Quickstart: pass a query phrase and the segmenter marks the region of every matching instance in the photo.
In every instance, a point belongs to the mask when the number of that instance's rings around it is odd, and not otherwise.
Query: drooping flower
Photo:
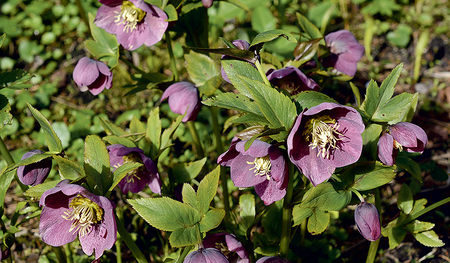
[[[203,6],[206,8],[210,8],[212,6],[213,2],[213,0],[202,0]]]
[[[286,259],[274,256],[270,257],[268,255],[257,260],[256,263],[291,263]]]
[[[142,163],[144,165],[130,172],[117,184],[123,193],[129,193],[127,192],[137,193],[142,191],[147,184],[154,193],[161,194],[161,181],[155,163],[148,157],[144,153],[142,149],[136,147],[130,148],[120,144],[114,144],[107,147],[110,157],[110,165],[115,169],[128,162],[135,162]]]
[[[161,98],[161,102],[167,98],[171,110],[175,113],[182,114],[186,114],[182,121],[184,122],[191,121],[195,120],[201,108],[201,103],[198,89],[190,82],[183,81],[171,85],[165,90]]]
[[[127,50],[135,50],[144,44],[147,46],[152,46],[161,40],[168,26],[167,17],[166,13],[156,6],[145,3],[143,0],[131,0],[127,1],[119,0],[98,0],[103,4],[98,10],[94,23],[99,27],[105,29],[105,31],[111,34],[115,34],[118,42]]]
[[[360,114],[353,108],[333,103],[322,103],[318,105],[304,110],[297,118],[287,140],[287,148],[290,159],[309,180],[315,186],[329,179],[334,172],[336,168],[345,166],[354,163],[359,159],[362,149],[362,133],[365,127]]]
[[[239,39],[235,40],[233,40],[232,43],[235,47],[241,50],[248,50],[250,46],[250,45],[247,41]],[[221,67],[221,74],[223,79],[229,83],[231,83],[223,67]],[[222,55],[221,59],[229,59],[233,58],[231,56],[223,55]],[[255,68],[257,67],[253,65],[255,64],[249,63],[252,64]]]
[[[325,67],[334,67],[336,70],[352,77],[355,75],[357,68],[357,63],[362,57],[364,53],[364,48],[356,39],[352,33],[346,30],[338,30],[340,31],[333,32],[325,36],[325,40],[326,44],[330,49],[331,54],[330,57],[326,58],[323,63]]]
[[[229,262],[225,256],[218,250],[214,248],[201,248],[198,250],[193,252],[186,256],[186,257],[183,262],[184,263],[229,263]]]
[[[87,57],[82,57],[78,62],[74,69],[73,74],[73,78],[75,83],[81,92],[85,92],[89,90],[93,95],[97,95],[102,92],[105,88],[109,90],[112,86],[113,73],[109,70],[108,66],[101,62],[91,59]]]
[[[365,202],[361,202],[355,210],[355,221],[358,229],[362,236],[366,239],[370,241],[375,241],[380,237],[381,233],[380,218],[379,213],[377,209],[373,204]]]
[[[40,184],[44,182],[48,175],[52,166],[52,162],[51,159],[45,159],[38,162],[23,166],[19,166],[17,170],[17,174],[19,179],[23,184],[32,186]],[[39,150],[33,150],[24,154],[21,160],[27,159],[34,155],[44,153]]]
[[[235,235],[228,233],[216,233],[218,234],[207,235],[203,240],[203,246],[206,248],[216,248],[222,252],[227,258],[229,262],[236,263],[250,263],[248,254],[242,243],[238,240]]]
[[[428,141],[427,135],[424,130],[420,127],[414,124],[406,122],[399,122],[399,123],[389,126],[387,130],[383,131],[378,143],[378,156],[381,161],[386,165],[392,166],[395,162],[398,151],[414,152],[421,153],[423,152]]]
[[[315,81],[309,78],[302,72],[297,68],[292,66],[288,66],[284,68],[277,70],[269,69],[266,74],[269,81],[275,86],[281,89],[286,89],[292,96],[306,90],[313,90],[318,91],[320,88]]]
[[[78,237],[84,253],[90,256],[95,250],[95,259],[99,259],[105,249],[111,249],[115,242],[117,237],[117,228],[113,211],[115,204],[106,197],[94,195],[82,186],[74,184],[69,184],[69,180],[63,180],[53,188],[44,192],[40,200],[40,206],[44,206],[40,217],[39,232],[43,241],[52,246],[61,246],[73,241]]]
[[[234,140],[228,150],[218,157],[218,164],[225,166],[231,167],[230,175],[233,182],[236,187],[250,187],[254,186],[256,192],[264,202],[265,205],[269,205],[274,202],[280,200],[285,196],[288,179],[288,169],[282,153],[277,147],[268,143],[259,140],[255,140],[247,151],[245,149],[245,143],[248,141],[240,141]]]

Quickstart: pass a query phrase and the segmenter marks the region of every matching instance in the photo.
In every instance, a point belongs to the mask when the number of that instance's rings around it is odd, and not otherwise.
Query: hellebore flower
[[[359,159],[362,149],[362,138],[361,134],[365,128],[364,124],[360,115],[355,109],[334,103],[323,103],[309,109],[305,109],[297,118],[287,140],[287,148],[290,159],[309,180],[315,186],[330,178],[337,167],[342,167],[354,163]]]
[[[203,6],[206,8],[210,8],[212,6],[213,2],[213,0],[202,0]]]
[[[381,234],[380,219],[379,213],[377,209],[373,204],[365,202],[361,202],[355,210],[355,221],[358,229],[362,236],[366,239],[370,241],[374,241],[378,239]]]
[[[47,244],[55,247],[64,245],[73,241],[78,237],[84,253],[90,255],[95,251],[95,260],[102,256],[104,249],[110,249],[115,243],[117,236],[117,228],[113,211],[115,204],[106,197],[94,195],[82,186],[74,184],[69,184],[69,180],[64,180],[59,183],[53,188],[46,191],[41,197],[39,205],[43,207],[40,219],[39,228],[39,232],[43,241]]]
[[[411,123],[405,122],[400,122],[390,126],[389,125],[388,130],[384,131],[380,137],[378,144],[378,156],[381,161],[386,165],[392,166],[394,164],[398,151],[414,152],[421,153],[423,152],[428,141],[427,136],[423,129],[416,125]]]
[[[193,121],[195,120],[201,108],[201,103],[198,89],[190,82],[183,81],[171,85],[165,90],[162,96],[161,101],[162,101],[168,98],[168,102],[171,110],[175,113],[182,114],[186,114],[181,122]]]
[[[97,95],[102,92],[105,88],[109,90],[112,86],[113,73],[109,70],[108,66],[101,62],[91,59],[87,57],[82,57],[78,62],[74,69],[73,74],[73,78],[75,83],[81,92],[85,92],[89,90],[93,95]]]
[[[110,157],[110,165],[115,169],[128,162],[134,162],[143,163],[143,166],[130,172],[120,181],[118,185],[122,192],[126,193],[129,191],[133,193],[137,193],[143,190],[147,184],[154,193],[161,194],[161,181],[156,166],[152,160],[144,154],[143,150],[137,147],[129,148],[120,144],[114,144],[107,147]]]
[[[225,256],[218,250],[214,248],[201,248],[198,250],[193,252],[186,256],[186,257],[183,262],[184,263],[229,263],[229,262]]]
[[[257,260],[256,263],[290,263],[287,259],[281,258],[274,256],[270,257],[266,256]]]
[[[246,141],[240,141],[234,140],[228,150],[218,157],[218,164],[225,166],[231,167],[230,175],[233,182],[236,187],[250,187],[254,186],[256,192],[264,202],[265,205],[269,205],[274,202],[280,200],[285,196],[288,179],[288,169],[282,153],[277,147],[268,143],[259,140],[255,140],[247,151],[245,151],[245,145]]]
[[[288,66],[279,70],[269,69],[266,74],[268,79],[270,83],[279,88],[287,90],[291,95],[297,94],[303,91],[312,90],[318,91],[320,88],[315,81],[309,78],[302,72],[297,68],[292,66]]]
[[[325,36],[326,45],[330,48],[331,56],[325,59],[323,64],[327,67],[334,67],[336,70],[352,77],[355,75],[357,68],[357,63],[362,57],[364,53],[364,48],[356,39],[352,33],[346,30],[340,30],[329,34]]]
[[[250,46],[250,45],[247,41],[238,39],[231,42],[237,48],[241,50],[248,50]],[[222,77],[226,82],[231,83],[231,82],[222,66],[221,69],[221,73]],[[230,59],[233,57],[226,55],[222,55],[221,59]],[[249,63],[252,65],[256,68],[256,67],[253,63]]]
[[[161,40],[168,26],[167,17],[166,13],[157,7],[146,3],[142,0],[131,0],[127,1],[117,0],[98,0],[103,4],[98,10],[94,22],[98,27],[102,28],[107,32],[111,34],[115,34],[119,43],[127,50],[135,50],[144,44],[147,46],[152,46]]]
[[[217,233],[219,234],[214,234],[206,236],[203,240],[203,244],[205,248],[216,248],[222,252],[227,258],[230,263],[250,263],[248,254],[243,245],[240,241],[238,241],[235,235],[228,233]]]
[[[19,179],[23,184],[28,185],[34,186],[43,183],[47,177],[49,173],[52,166],[52,162],[51,159],[45,159],[38,162],[23,166],[19,166],[17,170],[17,174]],[[44,153],[39,150],[33,150],[24,154],[21,160],[24,160],[34,155]]]

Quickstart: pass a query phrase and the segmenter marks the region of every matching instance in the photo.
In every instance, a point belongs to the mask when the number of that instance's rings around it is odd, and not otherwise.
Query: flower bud
[[[73,74],[73,78],[75,83],[80,90],[80,91],[84,92],[89,90],[93,95],[97,95],[102,92],[105,88],[109,90],[112,86],[113,73],[109,70],[108,66],[101,62],[91,59],[87,57],[82,57],[78,62],[74,69]]]
[[[370,241],[374,241],[378,239],[381,234],[380,219],[379,213],[377,209],[373,204],[365,202],[361,202],[357,207],[355,211],[355,221],[359,231],[364,238]]]
[[[23,166],[19,166],[17,170],[17,174],[19,179],[23,184],[32,186],[40,184],[44,182],[48,175],[52,166],[52,162],[51,159],[45,159],[38,162]],[[24,154],[21,160],[24,160],[34,155],[44,153],[39,150],[33,150]]]
[[[274,256],[270,257],[266,256],[257,260],[256,263],[288,263],[290,262],[286,259]]]
[[[229,262],[225,256],[217,249],[213,248],[200,248],[200,249],[191,253],[187,256],[183,262],[184,263],[229,263]]]
[[[201,103],[198,89],[192,84],[189,82],[184,81],[173,84],[166,89],[163,94],[161,100],[162,101],[168,98],[169,108],[175,113],[182,114],[186,114],[181,122],[193,121],[195,120],[201,108]]]

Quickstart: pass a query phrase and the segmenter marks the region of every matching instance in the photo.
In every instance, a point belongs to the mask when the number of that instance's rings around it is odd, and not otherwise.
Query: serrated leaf
[[[46,191],[55,187],[60,181],[51,181],[47,182],[44,182],[44,183],[33,186],[26,191],[25,190],[24,195],[32,198],[36,198],[39,199],[45,191]]]
[[[125,163],[116,169],[113,174],[113,181],[111,185],[108,190],[108,192],[110,192],[119,184],[122,179],[126,177],[128,173],[139,168],[144,165],[143,163],[133,162],[127,162],[129,163]]]
[[[381,106],[386,104],[391,98],[394,92],[395,86],[397,82],[403,68],[403,64],[402,63],[398,65],[397,65],[381,84],[379,90],[379,94],[380,100],[379,98],[378,106]]]
[[[59,171],[62,180],[63,179],[75,180],[77,179],[84,176],[84,171],[82,167],[78,164],[70,160],[54,154],[53,159],[58,163]]]
[[[206,213],[209,209],[210,204],[217,192],[218,184],[220,173],[221,166],[219,164],[215,169],[205,176],[201,182],[200,183],[197,192],[198,199],[200,204],[200,208],[199,211],[202,215],[206,214]]]
[[[195,86],[201,86],[205,84],[205,82],[214,77],[219,75],[219,72],[213,60],[209,57],[203,54],[197,53],[192,51],[184,56],[187,64],[186,68],[192,81],[197,85]]]
[[[8,167],[5,171],[6,172],[12,171],[20,166],[23,166],[38,162],[51,157],[54,154],[50,153],[43,153],[39,154],[36,154],[30,157],[20,161]]]
[[[126,137],[121,137],[113,135],[108,135],[102,138],[102,139],[111,145],[116,144],[120,144],[130,148],[136,147],[136,143],[135,143],[130,139]]]
[[[200,232],[205,233],[219,226],[223,219],[225,215],[225,210],[221,209],[210,209],[205,215],[202,219],[199,226],[200,228]]]
[[[184,228],[179,228],[173,231],[170,236],[169,239],[170,245],[173,247],[183,247],[197,244],[200,242],[201,238],[199,235],[198,225],[194,225],[196,226],[191,226]]]
[[[0,75],[0,89],[3,88],[20,89],[24,89],[32,87],[32,84],[30,84],[24,83],[29,81],[33,76],[33,75],[21,69],[13,69],[13,70],[5,72],[1,72]]]
[[[216,106],[222,108],[230,109],[245,113],[252,113],[259,116],[264,118],[264,116],[257,104],[251,100],[247,97],[240,94],[230,92],[222,93],[201,102],[208,106]]]
[[[409,214],[412,211],[413,207],[414,200],[413,199],[413,195],[411,190],[409,186],[405,183],[403,183],[398,195],[397,204],[398,208],[404,212],[405,214]]]
[[[200,207],[198,199],[197,194],[191,185],[187,183],[185,183],[183,184],[182,193],[182,197],[183,203],[187,204],[198,210],[200,209]]]
[[[159,115],[160,113],[159,107],[154,107],[150,113],[147,121],[147,125],[146,136],[150,141],[151,142],[150,155],[151,157],[155,157],[159,151],[161,140],[162,125],[161,120]]]
[[[131,121],[130,124],[130,129],[131,133],[135,134],[137,133],[141,134],[145,134],[146,130],[146,128],[144,124],[135,116],[133,116]]]
[[[312,208],[302,208],[299,206],[295,206],[293,209],[293,226],[296,226],[300,224],[314,213]]]
[[[428,231],[426,231],[418,233],[413,233],[414,238],[422,244],[428,247],[441,247],[445,245],[445,243],[440,240],[437,234],[432,230]]]
[[[273,40],[279,37],[283,37],[288,41],[292,43],[297,43],[297,39],[290,33],[289,32],[282,29],[274,29],[276,30],[271,30],[258,34],[252,41],[250,45],[250,49],[253,50],[259,45]]]
[[[298,94],[293,96],[293,99],[299,103],[302,108],[302,110],[313,107],[325,102],[337,103],[335,100],[324,94],[319,92],[313,91],[303,91]]]
[[[128,201],[143,219],[155,228],[165,231],[175,231],[176,229],[193,227],[193,226],[201,221],[201,217],[199,212],[191,206],[166,197],[162,197],[160,198],[145,198],[132,200],[128,198]]]
[[[207,96],[212,96],[220,86],[222,82],[222,76],[216,76],[211,78],[204,83],[204,85],[200,86],[198,89],[200,93],[200,97],[204,95]]]
[[[60,153],[63,149],[61,142],[46,118],[37,110],[30,104],[27,101],[27,105],[30,110],[32,114],[39,123],[45,134],[47,145],[50,151],[54,153]]]
[[[174,166],[172,170],[174,175],[175,182],[178,183],[190,182],[193,179],[199,174],[203,167],[206,162],[206,157],[205,157],[200,160],[192,162],[186,163],[181,163]]]
[[[0,128],[1,130],[4,126],[5,125],[11,125],[12,123],[12,119],[13,117],[10,112],[11,110],[11,106],[9,103],[8,99],[2,94],[0,94]]]
[[[388,229],[388,233],[389,245],[390,249],[393,249],[399,245],[403,240],[406,235],[407,231],[400,227],[393,227]]]
[[[237,76],[244,76],[251,79],[256,80],[263,83],[263,80],[257,69],[251,64],[245,61],[238,60],[234,59],[222,59],[221,62],[223,68],[227,75],[227,76],[235,88],[242,94],[252,99],[254,99],[250,93],[242,82]]]
[[[323,36],[318,28],[313,24],[305,17],[299,13],[297,11],[296,15],[299,23],[304,32],[311,38],[309,39],[321,39],[320,42],[320,44],[325,45],[325,40],[324,42]]]
[[[386,104],[379,106],[373,115],[371,120],[378,122],[392,122],[396,120],[400,120],[410,111],[411,104],[414,100],[414,95],[409,93],[402,93],[389,100]]]
[[[372,79],[371,79],[368,86],[367,87],[366,92],[365,99],[361,105],[361,109],[365,111],[367,115],[371,118],[375,112],[377,108],[379,100],[379,88],[376,82]]]
[[[250,194],[244,194],[239,197],[239,204],[240,212],[239,214],[242,220],[241,221],[240,225],[242,225],[243,229],[246,230],[251,226],[255,218],[256,213],[255,206],[255,199],[254,195]]]
[[[263,116],[258,115],[249,113],[250,114],[245,114],[241,116],[237,115],[235,115],[235,118],[230,120],[230,122],[237,124],[257,125],[266,125],[268,126],[270,124],[268,120]]]
[[[316,235],[320,234],[324,231],[325,231],[329,224],[330,220],[330,214],[319,209],[315,209],[312,215],[309,217],[307,226],[308,232],[312,234],[312,235]]]
[[[106,120],[101,117],[100,118],[100,123],[101,125],[107,133],[108,134],[118,136],[127,135],[127,134],[124,130],[108,120]]]
[[[351,177],[350,181],[354,183],[352,187],[359,191],[365,191],[373,189],[388,183],[395,177],[395,166],[386,166],[378,162],[362,162],[355,165],[349,167],[344,171],[343,177]]]
[[[339,211],[350,203],[351,199],[351,192],[342,190],[336,190],[332,183],[328,182],[324,182],[316,187],[312,188],[306,193],[302,202],[300,203],[299,208],[310,208],[314,209],[318,208],[324,211]]]
[[[414,220],[414,221],[404,226],[403,228],[409,232],[414,233],[412,234],[430,230],[436,225],[433,223],[420,221],[418,220]]]
[[[110,174],[110,159],[108,151],[104,143],[98,136],[94,135],[88,135],[85,140],[84,157],[84,169],[87,176],[88,183],[91,188],[96,192],[104,196],[108,190],[113,182],[113,178]]]

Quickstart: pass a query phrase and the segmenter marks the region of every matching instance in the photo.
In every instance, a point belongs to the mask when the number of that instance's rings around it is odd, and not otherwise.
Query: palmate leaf
[[[186,163],[182,163],[175,165],[172,169],[173,175],[174,173],[174,178],[173,178],[176,183],[180,183],[189,182],[193,179],[199,174],[203,167],[206,162],[206,157],[203,158],[203,159],[192,162]]]
[[[197,193],[198,198],[200,207],[199,211],[201,215],[204,215],[209,209],[210,204],[217,192],[218,183],[220,174],[220,170],[221,166],[219,164],[215,169],[205,176],[201,182],[200,182]]]

